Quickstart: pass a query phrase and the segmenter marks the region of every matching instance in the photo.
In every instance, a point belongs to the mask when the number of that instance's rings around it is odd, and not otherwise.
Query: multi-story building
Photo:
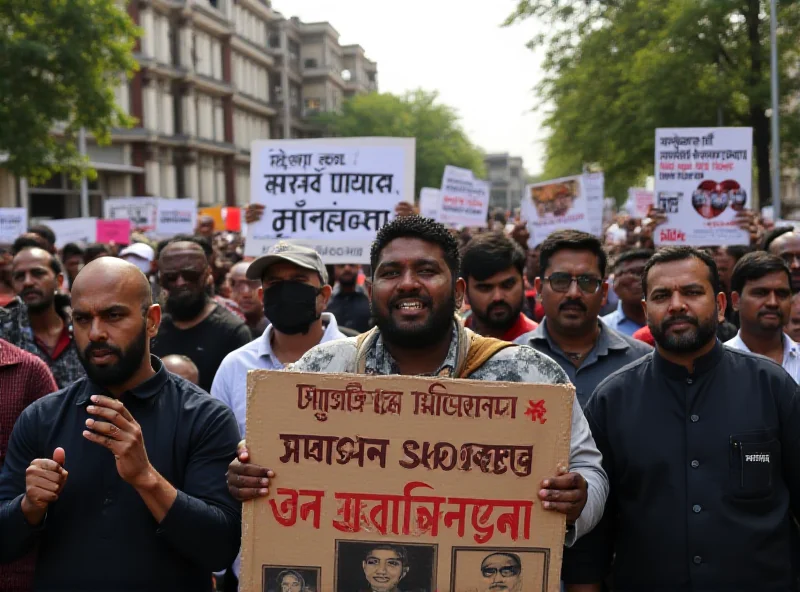
[[[490,208],[500,208],[509,211],[519,207],[526,182],[526,173],[523,167],[523,158],[511,156],[507,153],[500,154],[488,154],[483,157],[489,181],[491,185],[490,202]]]
[[[256,139],[313,137],[319,133],[307,118],[317,111],[338,109],[346,95],[377,90],[377,69],[360,48],[352,55],[338,43],[339,33],[328,23],[304,23],[296,18],[287,19],[272,9],[269,0],[135,0],[127,2],[127,13],[144,32],[134,52],[140,67],[131,80],[122,82],[117,90],[117,103],[138,121],[135,128],[114,131],[110,146],[98,147],[89,139],[86,152],[99,177],[89,184],[89,215],[101,216],[104,197],[122,196],[192,197],[201,205],[249,203],[250,144]],[[34,219],[81,216],[80,185],[59,174],[40,186],[31,186],[0,168],[0,206],[23,205]]]

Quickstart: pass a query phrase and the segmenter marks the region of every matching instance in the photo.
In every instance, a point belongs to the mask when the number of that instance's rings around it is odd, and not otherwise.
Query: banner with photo
[[[400,202],[414,203],[415,138],[321,138],[320,139],[268,140],[253,142],[251,153],[251,200],[266,206],[262,220],[248,225],[245,255],[259,256],[280,240],[290,239],[317,249],[326,264],[343,263],[368,263],[370,246],[380,228],[393,219],[395,206]]]
[[[589,218],[583,174],[529,185],[526,187],[521,204],[521,215],[526,222],[530,237],[528,245],[532,248],[540,244],[553,232],[564,229],[570,229],[591,232],[592,224]]]
[[[752,128],[724,128],[658,128],[655,137],[655,204],[666,212],[668,221],[655,229],[654,238],[656,246],[684,245],[709,246],[748,245],[750,240],[748,232],[739,228],[735,220],[736,213],[751,206],[752,184]]]
[[[267,498],[243,504],[241,592],[306,589],[322,592],[348,592],[360,590],[413,590],[417,592],[488,590],[501,579],[508,590],[559,591],[566,516],[544,509],[538,499],[539,483],[568,462],[574,387],[567,385],[516,384],[418,377],[347,375],[255,370],[248,373],[247,442],[252,462],[275,470]]]

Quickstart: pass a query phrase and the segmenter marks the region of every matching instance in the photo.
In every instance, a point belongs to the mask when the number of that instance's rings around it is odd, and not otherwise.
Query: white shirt
[[[782,332],[783,342],[783,357],[782,366],[792,377],[796,383],[800,384],[800,345],[792,340],[790,337]],[[725,345],[738,350],[752,353],[741,338],[741,331],[739,331],[735,337],[725,343]]]
[[[231,408],[237,420],[242,438],[245,438],[246,403],[247,393],[247,371],[258,369],[283,369],[284,366],[272,351],[271,342],[273,328],[271,323],[261,336],[248,344],[228,354],[223,360],[214,378],[211,389],[210,394]],[[322,313],[322,323],[327,326],[319,343],[345,338],[344,334],[339,331],[335,317],[329,313]]]

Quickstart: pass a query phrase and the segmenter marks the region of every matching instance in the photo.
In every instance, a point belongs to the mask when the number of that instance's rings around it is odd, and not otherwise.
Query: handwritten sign
[[[369,263],[369,246],[378,230],[393,218],[395,205],[401,201],[414,202],[414,156],[415,140],[411,138],[323,138],[319,139],[255,141],[252,146],[251,171],[251,194],[253,202],[266,205],[263,217],[259,222],[248,225],[245,255],[259,256],[280,239],[290,239],[316,248],[326,263]]]
[[[752,128],[661,128],[656,130],[655,155],[655,204],[666,212],[668,221],[655,230],[654,239],[657,246],[683,245],[706,246],[747,245],[750,241],[748,233],[738,227],[735,219],[738,212],[751,207],[752,177]]]
[[[25,232],[27,221],[27,210],[24,208],[0,208],[0,244],[8,244],[13,243],[15,239]]]
[[[590,221],[583,174],[578,176],[566,177],[527,186],[521,203],[521,213],[526,222],[530,236],[529,246],[533,248],[540,244],[552,233],[558,230],[569,229],[591,232],[593,228],[592,220]]]
[[[67,243],[77,243],[88,244],[96,242],[97,228],[97,218],[90,217],[88,218],[80,218],[48,220],[43,223],[52,229],[56,236],[55,246],[59,249],[63,248]]]
[[[248,445],[253,462],[275,470],[269,497],[243,505],[241,591],[279,590],[287,573],[322,592],[370,589],[467,592],[488,589],[492,579],[486,574],[504,573],[509,589],[558,591],[566,517],[543,509],[537,496],[539,482],[568,460],[573,390],[571,386],[500,383],[413,377],[314,374],[283,371],[251,371],[248,375],[247,423]],[[397,567],[380,571],[383,587],[375,585],[379,564]]]
[[[129,244],[130,240],[131,225],[130,220],[97,220],[96,242],[106,243]]]
[[[441,191],[438,189],[425,187],[420,190],[419,205],[419,209],[420,215],[438,221],[439,219],[441,203]]]
[[[439,221],[447,224],[471,227],[486,227],[490,195],[490,186],[488,182],[476,179],[470,170],[447,165],[443,174],[442,180],[439,213]]]

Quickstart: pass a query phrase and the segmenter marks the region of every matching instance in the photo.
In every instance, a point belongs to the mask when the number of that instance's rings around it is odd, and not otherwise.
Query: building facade
[[[484,156],[484,162],[491,187],[490,200],[490,209],[499,208],[510,212],[515,208],[519,207],[526,182],[526,174],[521,157],[510,156],[507,152],[500,154],[488,154]]]
[[[99,147],[89,139],[86,151],[99,177],[89,184],[89,215],[101,216],[105,197],[131,196],[187,197],[196,199],[199,205],[243,205],[250,201],[250,143],[258,139],[315,137],[320,133],[308,119],[316,112],[338,109],[346,96],[377,90],[377,68],[358,46],[340,46],[338,32],[328,23],[304,23],[296,18],[286,19],[265,0],[133,0],[126,3],[128,15],[144,32],[134,51],[140,68],[130,80],[122,81],[116,93],[120,107],[138,120],[135,128],[113,131],[111,145]],[[31,218],[81,217],[80,185],[59,174],[36,188],[0,169],[0,206],[27,206]],[[352,65],[358,85],[346,67]],[[352,56],[346,49],[350,47],[359,48]]]

